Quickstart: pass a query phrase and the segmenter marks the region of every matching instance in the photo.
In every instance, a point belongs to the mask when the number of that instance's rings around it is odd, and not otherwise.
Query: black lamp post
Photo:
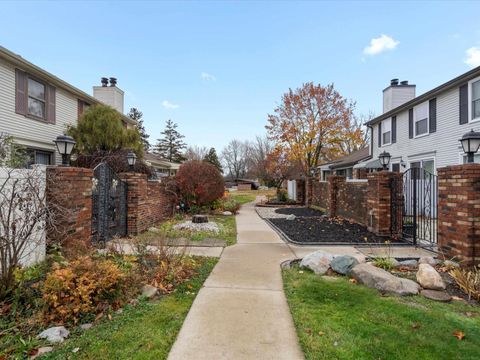
[[[130,150],[127,155],[127,159],[130,171],[133,171],[134,166],[136,162],[136,154],[132,151]]]
[[[472,129],[471,131],[463,135],[461,139],[459,140],[465,153],[467,154],[467,163],[473,163],[474,161],[474,154],[478,151],[480,144],[480,133],[476,132]]]
[[[61,154],[62,158],[62,165],[65,166],[69,166],[70,158],[70,156],[74,147],[76,143],[76,142],[72,137],[65,135],[59,135],[54,142],[56,145],[58,152]]]
[[[383,170],[387,170],[388,166],[390,162],[391,156],[388,152],[384,151],[379,155],[379,159],[381,164],[383,168]]]

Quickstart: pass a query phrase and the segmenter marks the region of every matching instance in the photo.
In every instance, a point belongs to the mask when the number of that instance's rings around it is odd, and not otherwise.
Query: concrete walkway
[[[299,346],[293,322],[283,290],[280,266],[281,261],[297,257],[288,246],[279,237],[256,213],[252,203],[243,206],[236,219],[238,235],[236,245],[225,248],[219,262],[194,301],[176,341],[169,355],[169,360],[234,359],[287,359],[292,360],[304,358]]]

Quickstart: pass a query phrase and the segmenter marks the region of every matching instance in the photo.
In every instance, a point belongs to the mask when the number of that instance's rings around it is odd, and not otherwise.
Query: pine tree
[[[205,156],[203,160],[204,161],[209,163],[213,165],[217,168],[220,173],[223,173],[223,169],[220,162],[216,152],[215,148],[211,147],[209,151]]]
[[[157,139],[157,143],[154,151],[161,156],[171,162],[179,162],[186,161],[182,151],[186,148],[186,143],[182,140],[184,136],[180,134],[177,130],[178,125],[170,119],[166,122],[165,130],[160,134],[164,137]]]
[[[128,114],[128,116],[137,122],[136,127],[140,135],[143,144],[144,150],[144,151],[148,151],[150,148],[150,144],[148,140],[149,136],[146,132],[145,128],[143,124],[143,113],[136,108],[131,108]]]

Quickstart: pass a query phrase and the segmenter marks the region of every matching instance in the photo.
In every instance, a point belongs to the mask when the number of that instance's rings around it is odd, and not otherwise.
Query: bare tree
[[[224,148],[221,154],[221,157],[225,165],[224,168],[228,169],[229,176],[233,179],[241,178],[245,176],[247,172],[247,159],[248,147],[246,143],[236,139],[234,139]]]
[[[348,128],[346,132],[347,136],[341,137],[341,141],[339,143],[339,147],[342,153],[349,154],[362,148],[368,145],[370,137],[369,131],[364,124],[376,117],[374,113],[370,111],[367,115],[363,114],[353,116]]]
[[[202,161],[208,153],[209,149],[205,146],[201,146],[193,145],[194,146],[189,146],[184,154],[188,162],[189,161],[195,160],[198,161]]]
[[[268,154],[270,154],[273,150],[273,143],[266,137],[256,136],[255,140],[251,142],[246,143],[247,149],[247,170],[249,175],[256,178],[260,180],[265,184],[269,185],[271,181],[270,174],[266,167]]]

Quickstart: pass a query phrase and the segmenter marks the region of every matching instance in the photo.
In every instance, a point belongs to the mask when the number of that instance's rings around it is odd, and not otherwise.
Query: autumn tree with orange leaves
[[[281,104],[274,110],[274,114],[268,116],[268,124],[266,128],[270,139],[275,142],[276,148],[285,151],[286,158],[292,162],[298,162],[301,166],[302,172],[307,175],[320,164],[326,161],[330,161],[349,152],[356,150],[366,145],[363,129],[355,123],[353,111],[355,106],[354,102],[348,100],[335,90],[333,84],[323,87],[310,82],[294,90],[290,89],[282,97]]]

